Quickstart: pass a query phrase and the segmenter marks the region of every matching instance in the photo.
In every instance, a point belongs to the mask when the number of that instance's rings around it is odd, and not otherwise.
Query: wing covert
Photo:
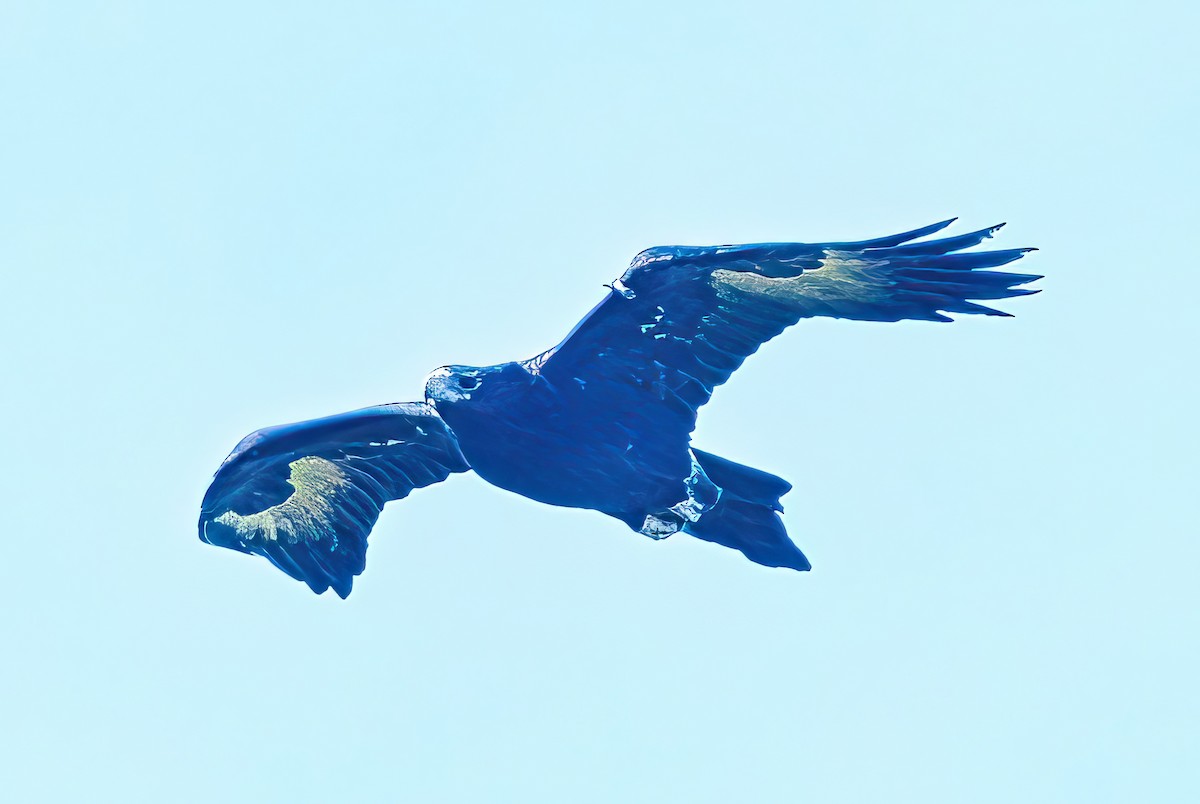
[[[988,270],[1013,262],[1034,249],[962,252],[992,236],[999,226],[958,236],[932,240],[915,240],[946,228],[954,219],[899,234],[865,241],[826,243],[768,243],[703,247],[663,245],[640,252],[604,298],[558,346],[526,362],[525,367],[561,387],[604,388],[608,403],[630,411],[651,403],[670,410],[677,426],[693,427],[697,410],[757,348],[802,318],[820,316],[877,321],[921,320],[950,321],[944,312],[1008,315],[971,301],[999,299],[1038,292],[1017,287],[1041,277]]]
[[[220,467],[203,501],[199,527],[201,541],[266,557],[272,564],[319,593],[331,588],[344,599],[351,591],[353,578],[364,570],[368,536],[387,501],[405,498],[412,490],[445,480],[452,473],[470,469],[458,446],[456,438],[432,408],[422,402],[378,406],[314,420],[266,428],[244,438]]]

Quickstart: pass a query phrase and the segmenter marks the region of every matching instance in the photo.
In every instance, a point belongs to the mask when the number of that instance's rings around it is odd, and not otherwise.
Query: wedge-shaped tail
[[[693,448],[692,452],[709,479],[721,489],[721,495],[713,509],[702,514],[698,521],[686,524],[682,530],[692,536],[738,550],[752,561],[769,567],[785,567],[803,571],[811,569],[809,561],[788,536],[780,515],[783,509],[779,498],[791,489],[791,484],[779,477]]]

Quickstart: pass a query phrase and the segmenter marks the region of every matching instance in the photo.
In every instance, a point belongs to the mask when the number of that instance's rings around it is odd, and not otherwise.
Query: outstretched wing
[[[244,438],[220,467],[204,498],[199,524],[200,539],[208,543],[266,557],[274,565],[320,594],[331,587],[343,599],[351,592],[353,577],[364,571],[367,537],[386,502],[405,498],[412,490],[445,480],[451,473],[469,470],[454,435],[431,407],[423,403],[381,405],[314,420],[262,429]]]
[[[605,397],[604,405],[645,418],[658,429],[669,424],[646,408],[670,409],[671,436],[692,431],[697,410],[759,346],[802,318],[820,316],[877,321],[920,320],[951,321],[943,312],[1008,315],[971,301],[999,299],[1038,292],[1017,287],[1042,277],[989,270],[1010,263],[1033,249],[962,252],[990,237],[1000,226],[945,239],[910,242],[948,227],[953,219],[908,232],[867,241],[813,244],[772,243],[702,247],[660,246],[639,253],[608,294],[559,345],[523,364],[560,387],[577,387]]]

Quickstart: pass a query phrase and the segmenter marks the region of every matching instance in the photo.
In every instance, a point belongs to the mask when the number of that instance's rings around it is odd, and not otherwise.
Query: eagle
[[[424,402],[393,403],[256,431],[240,441],[218,469],[202,501],[198,532],[202,542],[260,556],[319,595],[329,589],[345,599],[364,568],[368,537],[386,503],[470,470],[491,484],[545,504],[601,511],[656,541],[680,532],[739,551],[760,565],[806,571],[811,564],[784,529],[780,499],[792,486],[774,474],[734,462],[690,445],[698,411],[751,353],[800,319],[819,316],[868,321],[952,321],[946,313],[1009,315],[978,303],[1039,292],[1021,287],[1042,277],[997,270],[1036,249],[972,250],[1005,224],[956,236],[931,238],[955,219],[886,237],[848,242],[653,247],[639,253],[602,299],[559,344],[529,359],[486,366],[447,365],[428,376]]]

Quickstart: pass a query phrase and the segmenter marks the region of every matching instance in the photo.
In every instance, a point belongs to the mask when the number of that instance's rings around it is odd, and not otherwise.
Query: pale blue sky
[[[0,781],[10,801],[829,802],[1197,801],[1198,796],[1197,372],[1198,15],[1192,3],[765,3],[475,4],[5,3],[0,4],[0,365],[7,430],[0,484],[5,536],[0,679]],[[200,544],[194,528],[211,472],[240,437],[260,426],[420,396],[424,374],[445,362],[484,364],[528,356],[558,341],[640,248],[657,244],[877,237],[955,215],[971,228],[1009,220],[996,245],[1042,247],[1020,267],[1048,275],[1042,295],[1003,304],[1018,316],[948,325],[807,321],[763,349],[702,412],[696,445],[790,478],[786,523],[816,567],[809,575],[762,569],[719,547],[681,537],[654,544],[601,515],[541,506],[462,475],[389,508],[373,535],[367,570],[348,601],[313,595],[263,562]]]

